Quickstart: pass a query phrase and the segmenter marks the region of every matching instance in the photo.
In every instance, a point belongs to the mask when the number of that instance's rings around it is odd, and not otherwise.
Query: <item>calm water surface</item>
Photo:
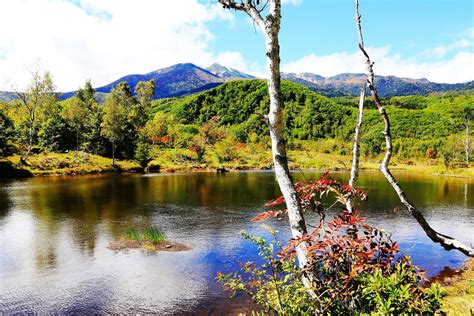
[[[280,195],[271,172],[217,174],[173,174],[63,178],[50,177],[0,182],[0,313],[30,312],[49,313],[106,313],[153,312],[162,314],[213,313],[235,312],[250,308],[244,298],[229,300],[214,279],[218,271],[227,272],[238,270],[239,261],[256,259],[254,246],[242,239],[238,232],[244,228],[251,233],[265,234],[258,224],[249,222],[251,218],[262,210],[264,201]],[[447,267],[458,268],[466,257],[455,251],[447,252],[427,238],[413,219],[404,210],[382,176],[377,173],[364,173],[359,181],[360,187],[369,191],[369,200],[358,206],[370,222],[393,233],[393,239],[400,241],[402,252],[411,255],[415,263],[427,270],[431,277]],[[474,243],[474,180],[453,178],[399,174],[398,178],[410,198],[423,212],[429,222],[442,233],[451,234],[466,243]],[[115,252],[107,248],[109,242],[122,234],[128,227],[153,225],[165,232],[169,239],[190,245],[192,250],[185,252],[163,252],[152,254],[137,250]],[[278,228],[283,239],[289,237],[285,222],[267,222]],[[334,177],[347,182],[347,175],[334,172]],[[317,178],[320,173],[305,173],[306,178]],[[296,179],[302,178],[302,174],[295,174]]]

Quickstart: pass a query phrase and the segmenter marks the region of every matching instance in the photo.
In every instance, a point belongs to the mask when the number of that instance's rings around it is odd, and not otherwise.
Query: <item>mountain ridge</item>
[[[215,63],[205,68],[189,63],[180,63],[171,66],[159,69],[143,74],[132,74],[124,76],[106,85],[97,87],[96,91],[101,99],[115,87],[119,82],[126,81],[133,91],[136,85],[140,81],[155,80],[155,99],[184,96],[210,89],[231,80],[245,79],[249,80],[257,78],[244,72]],[[280,77],[284,80],[292,81],[308,88],[324,96],[330,97],[345,96],[356,96],[360,93],[360,89],[365,85],[366,75],[361,73],[343,73],[330,77],[326,77],[309,72],[295,73],[286,73],[282,72]],[[425,95],[436,92],[447,92],[452,91],[474,89],[474,81],[453,84],[432,82],[425,78],[416,79],[392,76],[376,76],[375,80],[380,97],[386,97],[410,95]],[[10,101],[15,99],[15,93],[6,91],[0,91],[0,101]],[[59,93],[61,101],[74,95],[75,91]]]

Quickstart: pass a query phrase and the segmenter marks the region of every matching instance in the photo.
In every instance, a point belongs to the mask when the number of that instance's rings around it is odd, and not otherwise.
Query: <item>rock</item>
[[[222,167],[218,167],[216,170],[217,173],[224,173],[229,172],[226,168]]]

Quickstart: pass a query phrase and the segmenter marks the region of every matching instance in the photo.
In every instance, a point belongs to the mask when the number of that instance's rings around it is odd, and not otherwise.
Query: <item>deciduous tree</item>
[[[36,127],[43,112],[47,111],[48,107],[57,101],[57,97],[54,92],[55,88],[50,73],[46,70],[42,75],[38,68],[30,70],[31,80],[30,84],[23,92],[15,91],[19,104],[26,109],[27,114],[28,138],[27,150],[23,155],[21,159],[22,162],[26,163],[26,160],[30,154],[36,133]]]
[[[119,93],[114,93],[114,90],[107,98],[103,108],[104,110],[103,120],[101,126],[102,127],[101,134],[112,143],[112,165],[115,166],[115,153],[118,143],[124,139],[124,134],[127,122],[127,112],[125,106],[120,102]]]

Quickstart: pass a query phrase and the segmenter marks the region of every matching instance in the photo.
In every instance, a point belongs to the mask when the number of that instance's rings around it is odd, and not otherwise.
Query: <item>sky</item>
[[[263,37],[253,24],[250,18],[243,13],[224,9],[212,0],[0,0],[0,90],[22,89],[30,80],[29,70],[35,67],[50,71],[58,91],[76,90],[89,78],[94,86],[104,85],[128,74],[140,74],[188,61],[204,68],[215,62],[261,77],[265,76],[265,57]],[[373,61],[376,74],[415,78],[426,78],[435,82],[454,83],[474,80],[474,0],[359,0],[366,47]],[[354,0],[283,0],[280,40],[282,72],[312,72],[326,77],[347,72],[364,72],[364,64],[357,47],[358,39],[354,19]]]

